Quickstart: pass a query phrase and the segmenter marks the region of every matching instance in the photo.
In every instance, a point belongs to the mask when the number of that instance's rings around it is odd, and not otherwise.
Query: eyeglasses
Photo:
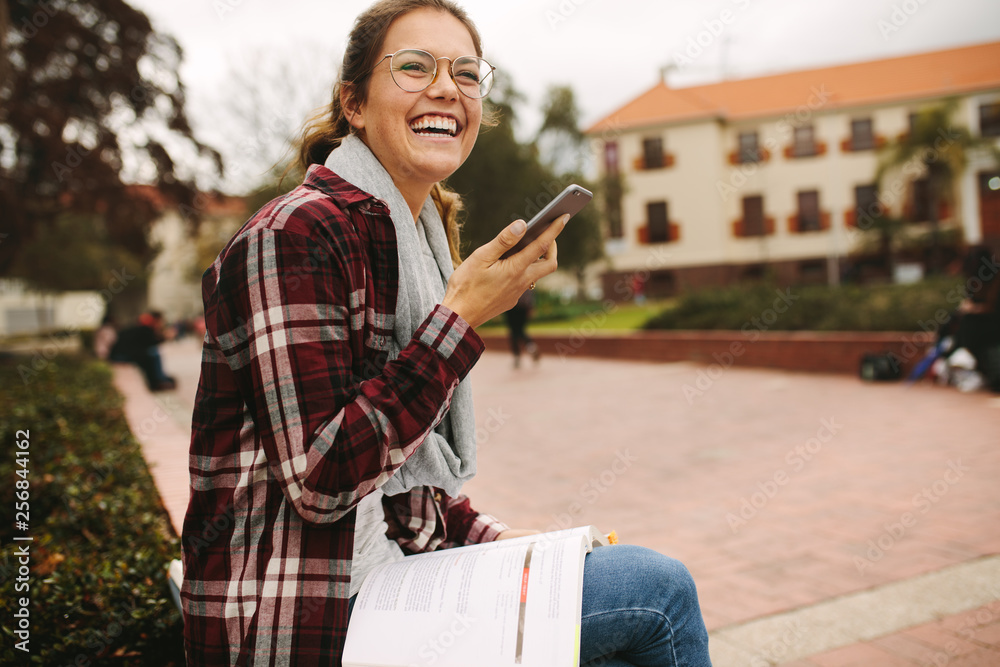
[[[484,59],[476,56],[462,56],[453,60],[446,57],[436,58],[426,51],[415,49],[403,49],[391,54],[387,54],[367,73],[370,74],[385,58],[390,58],[390,73],[393,80],[398,87],[407,92],[419,92],[428,88],[435,81],[438,71],[437,64],[439,60],[445,59],[450,61],[450,75],[460,91],[469,98],[480,99],[488,95],[493,85],[495,68]]]

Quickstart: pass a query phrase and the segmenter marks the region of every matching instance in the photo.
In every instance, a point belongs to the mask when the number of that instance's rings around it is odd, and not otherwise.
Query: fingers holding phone
[[[528,222],[526,232],[519,242],[501,255],[502,260],[518,253],[544,234],[547,229],[558,219],[564,215],[573,216],[592,200],[592,193],[578,185],[574,184],[567,187]]]
[[[543,277],[555,271],[557,267],[557,249],[555,240],[572,216],[591,200],[591,192],[574,185],[566,189],[527,224],[519,220],[509,225],[490,242],[474,251],[456,270],[450,279],[442,304],[456,312],[474,327],[510,309],[525,290]]]
[[[517,300],[529,285],[554,271],[557,266],[555,238],[564,226],[564,222],[552,225],[537,239],[521,252],[505,260],[500,260],[500,255],[518,241],[525,232],[524,221],[517,221],[506,228],[489,243],[477,249],[457,268],[449,280],[442,304],[457,313],[474,328],[513,307]]]

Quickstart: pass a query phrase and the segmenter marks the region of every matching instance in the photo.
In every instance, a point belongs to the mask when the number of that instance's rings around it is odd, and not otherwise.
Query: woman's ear
[[[341,107],[344,111],[345,116],[351,126],[357,130],[363,130],[365,125],[361,106],[354,96],[354,87],[345,85],[341,87],[340,95]]]

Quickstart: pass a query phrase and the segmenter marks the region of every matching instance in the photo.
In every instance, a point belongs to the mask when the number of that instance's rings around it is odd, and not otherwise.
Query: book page
[[[472,663],[480,667],[523,665],[527,667],[573,667],[577,666],[578,634],[582,604],[581,588],[584,556],[592,547],[592,531],[586,527],[552,533],[420,554],[377,568],[368,576],[359,593],[349,627],[344,659],[344,667],[383,667],[408,666],[466,667]]]

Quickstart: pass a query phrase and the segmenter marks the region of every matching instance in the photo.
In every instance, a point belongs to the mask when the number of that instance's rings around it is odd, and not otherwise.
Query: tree
[[[463,248],[473,249],[493,239],[500,230],[515,219],[529,219],[571,183],[578,183],[589,189],[594,189],[576,169],[586,158],[584,141],[577,127],[578,114],[571,90],[563,89],[553,94],[556,101],[545,103],[546,116],[538,138],[545,142],[548,159],[544,162],[539,159],[538,141],[520,143],[515,136],[516,107],[525,100],[509,81],[494,89],[489,101],[491,112],[499,115],[500,125],[482,130],[475,149],[466,162],[449,180],[447,184],[462,195],[466,210],[466,225],[463,231]],[[591,205],[575,216],[558,241],[560,266],[574,271],[582,287],[583,269],[602,254],[597,209]]]
[[[543,107],[543,121],[536,139],[537,145],[545,147],[544,152],[548,168],[557,174],[557,178],[565,184],[577,183],[594,191],[596,186],[583,175],[589,151],[588,141],[579,128],[579,112],[573,91],[569,86],[551,86],[548,91]],[[559,257],[560,265],[572,271],[577,279],[579,293],[582,298],[585,288],[585,271],[587,266],[603,256],[603,242],[600,224],[600,209],[592,203],[576,215],[559,238]]]
[[[272,47],[247,48],[232,60],[216,94],[198,109],[198,118],[205,118],[212,135],[205,135],[218,147],[224,159],[226,177],[221,189],[232,194],[243,195],[269,190],[295,155],[294,144],[307,118],[316,110],[329,104],[332,85],[337,75],[334,64],[338,59],[328,46],[310,42],[299,42],[292,48],[277,49]],[[295,173],[286,178],[293,188],[301,179],[302,173]]]
[[[539,208],[539,198],[552,197],[548,192],[559,185],[552,174],[539,163],[535,145],[519,143],[514,134],[516,115],[515,106],[524,99],[509,82],[499,81],[488,101],[488,112],[500,117],[496,127],[482,127],[476,147],[463,165],[448,180],[448,185],[462,195],[465,208],[465,225],[463,231],[463,246],[464,254],[492,240],[506,225],[518,218],[529,219]]]
[[[1000,161],[1000,152],[993,142],[973,135],[967,128],[953,124],[952,120],[957,108],[957,101],[953,99],[942,104],[925,109],[916,115],[909,132],[883,147],[876,173],[876,181],[881,192],[886,193],[889,177],[901,171],[902,177],[915,177],[922,180],[928,220],[915,220],[929,222],[931,230],[928,268],[932,273],[942,268],[939,228],[942,208],[954,203],[956,183],[964,171],[971,153],[977,151],[988,151],[996,161]],[[883,240],[883,246],[892,264],[892,238],[901,227],[882,215],[876,229]]]
[[[0,247],[0,275],[16,275],[44,288],[104,288],[123,266],[147,267],[155,252],[147,235],[164,202],[178,205],[192,223],[198,218],[196,181],[201,173],[222,171],[219,153],[195,138],[185,113],[185,89],[178,76],[182,52],[175,39],[154,31],[147,16],[120,0],[0,1],[0,204],[3,226]],[[95,256],[93,245],[110,246],[105,255]],[[33,259],[45,255],[50,260],[42,267]],[[82,237],[87,248],[65,240]],[[152,188],[133,187],[141,182]]]

